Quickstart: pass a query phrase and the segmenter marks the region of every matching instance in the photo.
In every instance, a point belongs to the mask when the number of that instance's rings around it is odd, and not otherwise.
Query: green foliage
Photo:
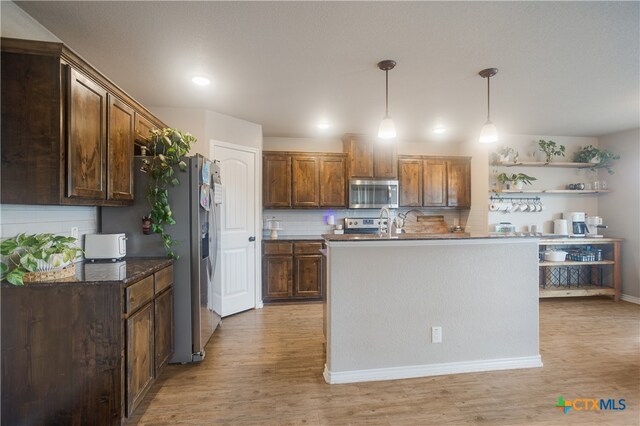
[[[548,141],[542,140],[538,140],[539,150],[545,153],[546,157],[546,163],[552,162],[551,161],[554,156],[560,156],[565,157],[565,145],[560,145],[558,146],[555,142],[550,140]]]
[[[75,245],[76,238],[57,235],[49,233],[27,235],[22,233],[15,237],[4,240],[0,245],[0,254],[6,256],[7,262],[0,262],[1,278],[15,285],[23,285],[24,273],[37,271],[38,259],[56,266],[60,266],[73,260],[82,250]]]
[[[529,176],[523,173],[515,173],[513,174],[501,173],[495,178],[502,184],[509,182],[515,184],[520,181],[526,184],[530,184],[538,178]]]
[[[593,145],[587,145],[589,146],[583,147],[574,154],[574,161],[582,163],[591,163],[593,160],[593,166],[589,169],[594,170],[601,168],[605,168],[609,174],[613,174],[615,172],[610,168],[611,161],[620,159],[620,155],[614,155],[610,150],[602,149],[602,150],[592,146]]]
[[[513,148],[507,146],[503,146],[496,152],[500,155],[506,158],[510,156],[510,160],[515,163],[518,160],[519,154],[517,150]]]
[[[197,140],[193,135],[169,128],[150,130],[147,148],[152,158],[145,161],[146,169],[150,175],[147,199],[151,208],[149,216],[151,220],[151,232],[160,234],[168,257],[178,259],[172,249],[176,242],[171,237],[165,230],[165,225],[172,225],[176,223],[173,217],[167,190],[169,185],[175,186],[179,185],[179,180],[175,172],[176,168],[182,172],[186,171],[187,166],[183,159]]]

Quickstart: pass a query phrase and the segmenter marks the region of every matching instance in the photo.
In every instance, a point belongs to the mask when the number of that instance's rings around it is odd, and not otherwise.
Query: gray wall
[[[622,247],[622,291],[624,299],[640,303],[640,128],[608,135],[599,139],[599,146],[620,155],[621,159],[615,162],[614,175],[609,175],[604,171],[600,171],[600,179],[606,179],[613,192],[601,196],[598,200],[598,211],[609,228],[603,232],[606,236],[625,238]]]
[[[329,248],[327,366],[332,373],[349,371],[501,359],[535,357],[539,355],[538,340],[538,266],[530,260],[537,257],[537,240],[531,239],[471,240],[351,242],[347,243],[331,243]],[[443,342],[437,345],[429,341],[431,326],[442,326]]]

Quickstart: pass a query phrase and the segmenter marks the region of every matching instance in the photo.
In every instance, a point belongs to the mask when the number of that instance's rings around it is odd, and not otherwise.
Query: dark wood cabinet
[[[447,160],[447,205],[451,207],[470,208],[471,204],[471,177],[470,160]]]
[[[343,156],[320,156],[320,207],[345,207],[347,204],[347,196],[346,190],[347,186],[346,171],[346,158]]]
[[[377,139],[364,135],[346,134],[343,138],[343,147],[345,152],[348,153],[348,175],[349,179],[398,179],[397,147],[396,143]]]
[[[153,325],[154,314],[153,303],[147,303],[144,307],[136,312],[126,320],[126,352],[125,356],[126,360],[126,389],[127,415],[131,415],[150,387],[153,382],[154,376],[154,323]]]
[[[263,261],[262,265],[263,275],[263,298],[264,302],[275,301],[287,301],[318,300],[323,297],[322,277],[323,273],[323,258],[320,251],[324,244],[319,241],[296,241],[287,242],[263,241]]]
[[[263,154],[263,205],[268,208],[291,207],[291,156],[284,154]]]
[[[439,159],[428,159],[423,161],[423,205],[426,207],[447,207],[447,176],[446,174],[447,170],[446,161]]]
[[[1,121],[2,134],[1,195],[3,203],[17,204],[104,205],[126,205],[132,203],[134,141],[135,137],[135,116],[139,112],[146,117],[154,117],[146,109],[63,44],[46,42],[2,38],[1,79],[2,116]],[[154,118],[153,122],[162,123]]]
[[[319,158],[315,156],[292,156],[292,207],[320,207],[320,175]]]
[[[68,197],[72,198],[76,197],[101,200],[106,198],[105,169],[106,163],[106,117],[107,91],[93,81],[72,68],[66,66],[68,81],[68,99],[67,114],[68,124],[67,167]]]
[[[333,207],[346,207],[347,200],[346,193],[346,155],[339,153],[302,153],[280,152],[264,152],[263,157],[263,207],[268,208],[310,208]]]
[[[116,199],[121,200],[133,200],[133,166],[134,144],[134,121],[135,113],[133,109],[125,103],[110,95],[108,110],[107,169],[107,199],[110,200]]]
[[[423,160],[419,159],[398,159],[399,185],[399,205],[405,207],[422,207],[422,185],[423,181],[422,170],[422,164]]]
[[[404,207],[461,208],[470,208],[471,202],[471,170],[469,157],[438,157],[416,156],[403,156],[398,159],[399,177],[399,206]]]
[[[82,281],[80,274],[77,281],[64,282],[32,283],[24,287],[2,284],[0,301],[2,345],[1,424],[67,424],[122,425],[125,417],[131,414],[150,388],[173,352],[172,283],[173,268],[165,260],[147,259],[138,261],[127,261],[127,271],[136,275],[135,282],[111,281]]]

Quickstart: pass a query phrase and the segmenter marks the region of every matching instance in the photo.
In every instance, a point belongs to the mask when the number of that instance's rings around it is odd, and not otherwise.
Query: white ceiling
[[[382,59],[395,59],[398,65],[389,74],[389,109],[402,140],[436,140],[430,129],[440,121],[450,130],[444,136],[451,141],[476,138],[486,118],[486,81],[476,74],[485,67],[499,67],[499,73],[491,79],[492,119],[501,133],[576,136],[597,136],[640,126],[640,2],[169,2],[149,1],[137,2],[16,2],[19,6],[144,105],[152,106],[208,109],[263,125],[264,136],[317,137],[338,137],[346,132],[374,134],[384,114],[384,73],[375,66]],[[215,82],[204,90],[190,83],[191,75],[204,72]],[[324,116],[333,126],[323,133],[314,126]]]

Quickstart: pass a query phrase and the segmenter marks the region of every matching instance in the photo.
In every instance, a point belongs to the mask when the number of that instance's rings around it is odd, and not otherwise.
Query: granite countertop
[[[340,235],[332,234],[326,234],[322,236],[328,241],[373,241],[396,240],[449,240],[472,239],[514,238],[539,238],[539,236],[535,236],[528,234],[495,235],[489,234],[452,233],[441,234],[425,233],[403,233],[401,234],[396,234],[389,238],[385,235],[375,234],[344,234]]]
[[[274,239],[267,236],[262,238],[262,240],[267,242],[270,241],[323,241],[325,238],[321,235],[280,235]]]
[[[152,274],[172,264],[173,260],[166,258],[125,258],[125,260],[117,262],[79,262],[75,264],[76,272],[75,276],[43,282],[32,282],[24,284],[27,286],[35,286],[68,285],[84,284],[91,285],[109,283],[113,283],[126,284],[137,281],[144,277]],[[15,287],[8,283],[2,283],[2,286]]]

